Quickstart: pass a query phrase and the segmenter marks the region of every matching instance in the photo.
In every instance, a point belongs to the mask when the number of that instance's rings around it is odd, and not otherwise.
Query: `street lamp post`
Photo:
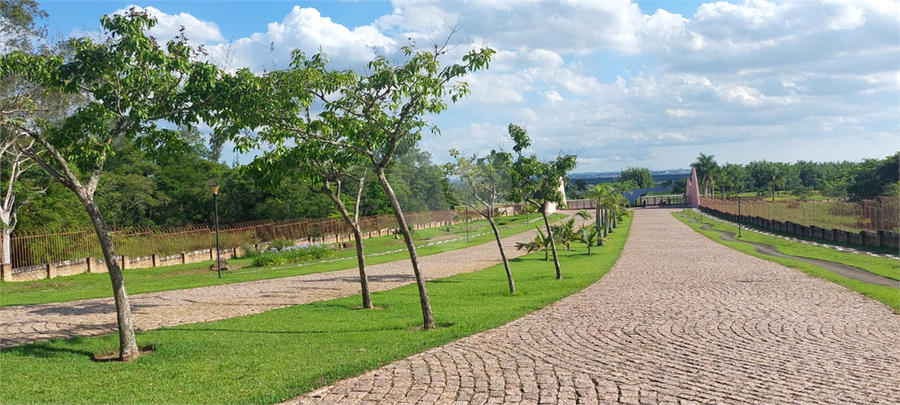
[[[741,201],[741,197],[739,194],[738,199],[738,220],[739,226],[738,231],[738,237],[741,237],[742,222]]]
[[[214,184],[208,187],[214,196],[215,214],[215,222],[216,244],[216,265],[218,278],[221,279],[220,251],[219,234],[218,206],[217,201],[219,186]]]

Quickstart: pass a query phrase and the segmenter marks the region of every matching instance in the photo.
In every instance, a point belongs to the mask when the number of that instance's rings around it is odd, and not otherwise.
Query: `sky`
[[[488,70],[464,77],[472,93],[439,115],[427,117],[442,130],[440,136],[425,132],[419,148],[431,153],[436,164],[449,161],[448,149],[484,154],[494,149],[512,150],[506,127],[512,122],[525,128],[532,139],[532,152],[547,160],[561,153],[578,154],[577,172],[615,172],[631,166],[660,170],[687,168],[702,153],[714,155],[716,162],[746,164],[752,161],[857,161],[888,156],[900,150],[900,1],[749,1],[737,2],[661,1],[516,1],[305,1],[38,1],[50,16],[44,21],[52,35],[79,36],[97,32],[101,15],[123,12],[133,6],[147,9],[160,22],[150,33],[160,39],[173,39],[182,25],[191,43],[205,46],[211,61],[228,70],[248,68],[257,72],[286,68],[293,48],[312,54],[321,50],[328,54],[331,68],[359,70],[377,54],[402,63],[401,47],[411,43],[423,48],[446,41],[452,25],[458,30],[449,40],[455,47],[442,62],[455,64],[467,50],[485,45],[498,51]],[[230,164],[235,158],[227,145],[223,160]],[[237,156],[240,163],[250,162],[252,155]]]

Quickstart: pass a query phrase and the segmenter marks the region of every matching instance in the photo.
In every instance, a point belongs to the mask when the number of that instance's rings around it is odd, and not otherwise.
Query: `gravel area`
[[[278,308],[347,296],[360,293],[358,268],[347,270],[217,286],[134,295],[130,296],[135,327],[140,330],[216,320],[258,313]],[[0,308],[0,347],[15,346],[48,339],[116,333],[114,300],[105,298],[60,303],[4,307]],[[427,280],[480,270],[501,262],[496,242],[492,241],[477,246],[420,257],[420,269]],[[409,259],[367,266],[370,292],[381,291],[413,283],[414,277]],[[515,249],[515,243],[532,240],[537,231],[531,230],[502,240],[508,258],[512,259],[526,253]]]
[[[291,404],[473,404],[496,403],[549,404],[603,403],[640,404],[900,404],[900,318],[884,305],[824,280],[724,247],[691,230],[671,216],[672,209],[637,209],[631,232],[619,262],[603,279],[580,293],[504,326],[460,340],[318,390],[287,402]]]

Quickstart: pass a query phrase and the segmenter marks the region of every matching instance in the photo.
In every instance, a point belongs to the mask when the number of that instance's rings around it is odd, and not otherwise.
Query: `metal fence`
[[[82,259],[89,257],[102,258],[102,253],[97,236],[93,228],[73,228],[61,229],[39,228],[27,230],[16,230],[11,234],[9,260],[12,269],[26,268],[43,264]],[[352,229],[342,219],[322,219],[318,220],[297,219],[277,221],[266,220],[219,226],[220,245],[222,250],[253,245],[281,238],[293,240],[309,239],[313,241],[331,237],[351,239]],[[139,257],[152,255],[167,256],[193,251],[215,248],[215,229],[206,225],[193,225],[184,227],[164,228],[139,227],[110,230],[117,255],[126,255],[130,257]],[[453,221],[462,212],[446,211],[430,211],[404,214],[408,224],[415,227],[421,227],[432,223]],[[389,231],[397,228],[397,221],[392,214],[360,218],[360,225],[363,233]]]
[[[840,201],[767,201],[763,198],[721,199],[701,198],[700,205],[705,208],[714,209],[727,214],[750,216],[828,229],[837,229],[854,232],[879,230],[897,232],[900,228],[900,197],[881,197],[876,200],[866,200],[858,202]]]

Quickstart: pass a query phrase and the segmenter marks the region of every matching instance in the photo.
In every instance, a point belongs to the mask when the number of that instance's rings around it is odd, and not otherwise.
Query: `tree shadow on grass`
[[[61,344],[72,345],[77,345],[83,338],[74,338],[68,340],[63,343],[58,340],[38,342],[9,348],[4,348],[2,351],[8,355],[23,357],[30,357],[46,359],[50,359],[64,357],[73,354],[87,358],[94,356],[94,353],[84,350],[62,347],[58,346]]]
[[[183,327],[175,329],[167,329],[166,332],[188,332],[186,333],[201,332],[230,333],[237,334],[253,334],[290,335],[296,335],[300,336],[305,335],[338,334],[376,332],[401,331],[408,330],[411,326],[398,326],[365,328],[349,328],[336,330],[332,329],[298,330],[265,330],[216,328],[204,327]]]

